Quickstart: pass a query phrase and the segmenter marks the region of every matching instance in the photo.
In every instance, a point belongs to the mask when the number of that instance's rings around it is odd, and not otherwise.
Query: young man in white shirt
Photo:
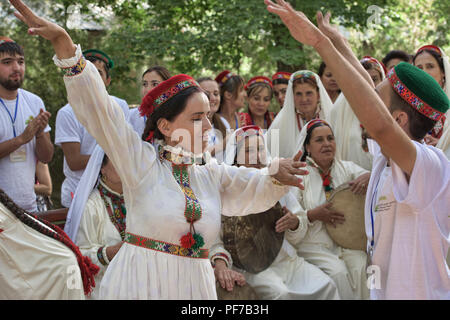
[[[20,45],[6,37],[0,37],[0,187],[21,207],[30,212],[37,212],[36,197],[34,190],[36,165],[38,160],[44,163],[50,162],[53,156],[54,148],[50,138],[48,122],[51,115],[45,109],[43,101],[36,95],[20,88],[23,82],[25,73],[25,61],[24,52]]]
[[[371,289],[371,299],[450,299],[450,271],[445,261],[450,241],[450,226],[448,222],[450,203],[450,163],[441,150],[422,143],[423,137],[448,110],[450,102],[438,83],[425,72],[404,62],[392,69],[387,78],[374,89],[368,74],[361,66],[343,37],[329,22],[330,15],[317,14],[319,28],[313,25],[303,13],[297,12],[283,0],[278,0],[276,4],[269,0],[265,0],[269,11],[278,14],[295,39],[304,44],[313,46],[331,70],[357,117],[381,148],[374,152],[374,164],[366,198],[366,231],[368,238],[368,251],[376,278]]]
[[[66,177],[61,187],[61,202],[64,207],[70,207],[71,202],[76,190],[78,184],[91,155],[97,143],[94,139],[81,124],[76,117],[71,106],[68,104],[58,111],[56,121],[55,144],[63,149],[64,157],[64,161],[63,170]],[[106,87],[111,83],[110,69],[114,67],[114,63],[104,52],[94,49],[83,51],[84,56],[89,60],[93,62],[101,76]],[[126,120],[129,114],[129,108],[126,101],[113,96],[116,101],[124,112]]]

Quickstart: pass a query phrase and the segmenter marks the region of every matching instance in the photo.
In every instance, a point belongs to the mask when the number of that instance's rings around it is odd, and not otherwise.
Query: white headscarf
[[[320,100],[320,105],[321,109],[319,115],[320,119],[327,121],[329,121],[331,109],[333,104],[318,75],[308,70],[301,70],[292,74],[289,81],[283,108],[274,119],[266,134],[267,147],[273,157],[283,157],[287,158],[293,156],[299,151],[294,148],[296,147],[300,131],[298,127],[296,111],[294,102],[293,83],[296,78],[307,73],[313,75],[319,88]],[[278,155],[276,148],[278,145],[279,151]],[[279,136],[279,143],[276,141]]]
[[[295,150],[302,151],[304,152],[304,147],[305,141],[307,136],[308,126],[313,125],[314,122],[318,122],[324,119],[313,119],[304,125],[299,135]],[[325,120],[324,120],[330,127],[334,134],[334,132],[332,126]]]
[[[443,133],[436,147],[444,151],[450,160],[450,110],[448,110],[445,115],[446,116],[446,120],[444,124]],[[445,79],[445,83],[444,90],[450,100],[450,59],[440,47],[441,57],[442,56],[443,60]]]
[[[104,156],[104,152],[101,147],[97,145],[90,157],[89,161],[78,185],[68,213],[64,230],[74,243],[76,240],[80,223],[87,201],[92,191],[96,186],[98,182],[100,171]]]
[[[336,154],[340,159],[345,160],[352,161],[370,171],[372,164],[372,155],[363,151],[360,143],[358,143],[355,150],[354,142],[351,142],[350,135],[351,137],[352,130],[360,130],[360,122],[353,111],[348,101],[342,92],[338,97],[331,112],[330,123],[334,131],[336,143]],[[383,65],[377,60],[371,57],[364,57],[361,61],[362,63],[365,59],[378,64],[378,70],[380,71],[382,82],[386,77]]]
[[[263,140],[266,151],[266,160],[268,164],[270,161],[270,155],[267,149],[263,132],[259,127],[254,125],[249,125],[251,126],[246,126],[239,128],[232,133],[228,139],[225,151],[224,163],[228,165],[235,165],[235,159],[240,149],[244,144],[245,138],[257,135],[261,136]]]

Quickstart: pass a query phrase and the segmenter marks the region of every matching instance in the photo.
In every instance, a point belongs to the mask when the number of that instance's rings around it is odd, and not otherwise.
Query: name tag
[[[10,155],[10,161],[13,162],[25,162],[26,160],[27,153],[25,145],[24,145],[12,153]]]

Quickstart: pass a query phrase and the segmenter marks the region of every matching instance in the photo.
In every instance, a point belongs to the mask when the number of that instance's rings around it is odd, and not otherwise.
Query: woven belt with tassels
[[[209,249],[200,249],[196,250],[191,248],[184,248],[178,245],[148,238],[126,232],[124,241],[133,245],[161,252],[179,256],[192,258],[207,259],[209,254]]]

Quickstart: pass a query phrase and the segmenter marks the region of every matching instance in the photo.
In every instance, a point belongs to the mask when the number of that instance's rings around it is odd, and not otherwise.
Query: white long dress
[[[81,275],[76,256],[69,248],[62,243],[43,234],[24,224],[0,202],[0,299],[65,300],[81,300],[85,298]]]
[[[104,246],[112,246],[121,242],[122,240],[120,233],[114,225],[109,216],[104,202],[97,188],[95,188],[89,197],[87,202],[81,219],[77,237],[75,242],[84,256],[88,256],[92,261],[95,264],[100,267],[100,271],[95,277],[96,286],[91,293],[90,299],[99,299],[99,290],[100,284],[107,267],[100,262],[97,255],[97,251]],[[103,184],[104,187],[108,189],[109,192],[116,193],[109,189]]]
[[[366,272],[367,256],[365,251],[345,249],[337,245],[331,238],[326,230],[324,223],[318,220],[311,223],[307,220],[308,230],[305,236],[297,248],[298,254],[303,257],[309,262],[317,266],[334,280],[342,299],[368,299],[369,293],[366,283],[367,281]],[[298,190],[299,201],[304,210],[303,214],[306,218],[306,212],[319,206],[326,202],[326,197],[321,177],[319,171],[314,166],[308,165],[306,168],[309,173],[304,179],[305,190]],[[335,159],[331,169],[331,187],[334,189],[343,184],[350,181],[367,172],[363,169],[352,162],[342,161]],[[313,162],[311,158],[308,159]]]
[[[339,159],[347,161],[351,161],[363,168],[370,171],[372,167],[373,156],[369,152],[364,150],[362,146],[363,142],[362,135],[362,129],[360,125],[360,121],[357,118],[344,95],[341,93],[338,97],[331,111],[330,119],[330,123],[333,129],[336,142],[336,152]]]
[[[233,260],[230,254],[224,247],[221,235],[211,249],[210,254],[210,259],[215,260],[217,254],[224,254],[228,260],[223,259],[227,264],[227,266],[241,273],[245,276],[247,283],[254,289],[257,294],[259,299],[268,300],[332,300],[339,299],[339,295],[333,280],[317,267],[309,263],[303,258],[297,255],[295,247],[301,242],[307,231],[307,222],[304,216],[297,215],[301,209],[295,197],[294,193],[290,192],[280,199],[280,204],[287,207],[292,213],[296,214],[299,220],[299,226],[295,231],[287,230],[285,234],[285,238],[279,253],[271,265],[266,269],[256,274],[250,273],[233,266]]]
[[[186,201],[185,195],[174,178],[172,165],[168,160],[160,159],[158,153],[152,145],[144,141],[125,120],[123,113],[114,100],[110,99],[103,83],[95,67],[87,60],[84,70],[76,75],[64,78],[69,100],[79,120],[97,141],[112,162],[123,184],[125,202],[127,206],[127,233],[178,245],[181,237],[189,231],[189,224],[184,216]],[[208,259],[189,258],[149,249],[125,242],[109,266],[100,285],[100,299],[217,299],[213,269]],[[219,165],[214,160],[207,164],[200,166],[195,164],[186,167],[189,178],[188,183],[201,206],[202,218],[193,224],[197,232],[201,234],[205,242],[203,248],[208,249],[217,238],[220,228],[220,214],[229,215],[242,215],[264,211],[272,207],[287,191],[289,187],[276,185],[270,176],[266,175],[267,170],[260,170]],[[55,63],[61,68],[71,68],[81,60],[81,49],[78,45],[76,56],[62,61],[54,57]]]

